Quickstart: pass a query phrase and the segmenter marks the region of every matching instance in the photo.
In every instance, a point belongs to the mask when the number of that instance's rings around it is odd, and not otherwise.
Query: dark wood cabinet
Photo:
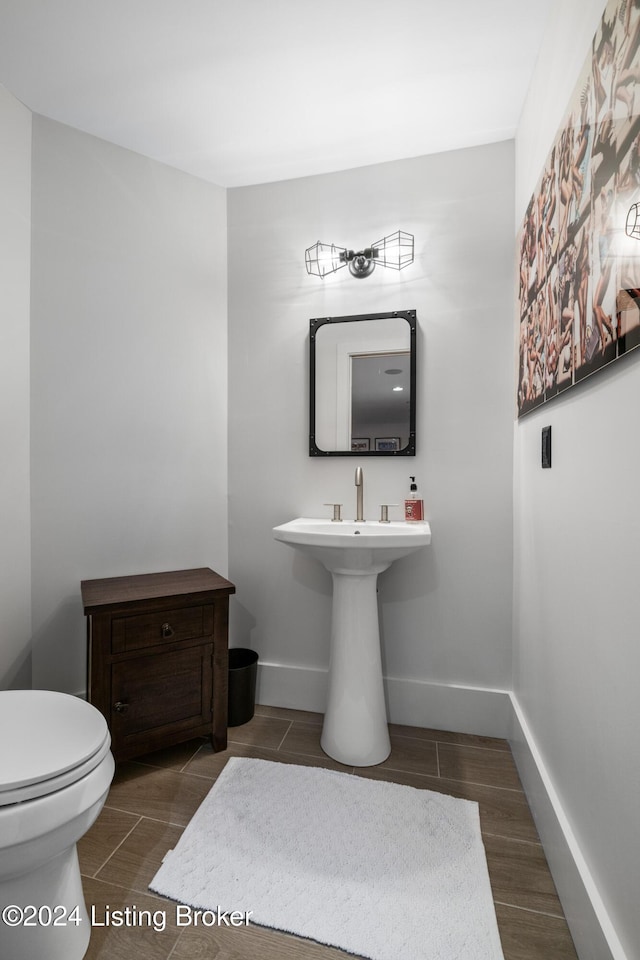
[[[82,581],[81,587],[88,639],[88,700],[102,712],[110,728],[114,757],[120,761],[198,736],[210,736],[215,752],[227,747],[228,625],[229,596],[236,591],[233,584],[207,567],[197,569]]]

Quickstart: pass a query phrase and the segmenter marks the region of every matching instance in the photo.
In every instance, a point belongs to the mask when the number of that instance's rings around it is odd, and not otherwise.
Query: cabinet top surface
[[[235,592],[235,585],[211,569],[206,567],[202,568],[81,581],[82,600],[85,614],[96,612],[109,606],[167,597],[182,597],[188,595],[208,594],[212,597],[228,596]]]

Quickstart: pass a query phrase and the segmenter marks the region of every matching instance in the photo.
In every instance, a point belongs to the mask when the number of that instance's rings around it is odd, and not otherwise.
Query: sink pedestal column
[[[428,523],[344,521],[340,522],[310,518],[299,518],[273,528],[274,537],[320,561],[333,576],[333,608],[327,702],[321,741],[322,748],[331,757],[347,766],[372,766],[383,762],[391,754],[383,684],[376,587],[377,577],[394,562],[431,543],[431,531]]]
[[[346,765],[359,766],[371,766],[383,762],[391,752],[383,684],[376,587],[379,568],[369,573],[333,572],[333,607],[327,704],[320,746],[332,758]]]

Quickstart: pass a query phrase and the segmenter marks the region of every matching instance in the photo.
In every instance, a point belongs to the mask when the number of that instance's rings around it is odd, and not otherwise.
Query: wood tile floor
[[[350,953],[256,926],[205,928],[175,925],[175,904],[149,893],[147,887],[167,850],[172,848],[230,756],[244,756],[339,769],[358,775],[437,791],[479,802],[482,830],[505,960],[578,960],[519,780],[507,741],[391,725],[392,753],[386,762],[373,768],[347,768],[325,757],[319,745],[321,715],[269,707],[258,707],[251,722],[229,730],[229,750],[215,755],[206,741],[198,740],[120,764],[102,814],[78,846],[86,902],[98,921],[104,921],[107,912],[140,910],[159,911],[157,926],[94,926],[86,960],[328,960],[355,960]]]

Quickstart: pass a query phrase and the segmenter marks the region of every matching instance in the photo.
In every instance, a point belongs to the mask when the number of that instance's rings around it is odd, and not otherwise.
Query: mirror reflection
[[[310,451],[310,456],[382,456],[415,455],[415,351],[416,311],[396,311],[389,313],[315,319],[310,321]]]

